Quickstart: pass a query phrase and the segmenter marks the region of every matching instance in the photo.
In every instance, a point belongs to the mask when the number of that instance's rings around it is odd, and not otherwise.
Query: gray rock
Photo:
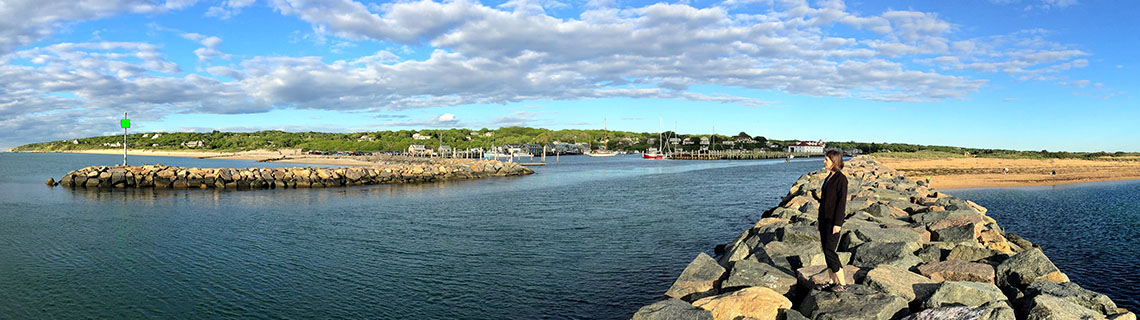
[[[735,262],[733,265],[728,277],[720,286],[725,289],[757,286],[770,288],[777,292],[786,296],[791,295],[797,284],[796,277],[774,266],[749,259]]]
[[[980,306],[992,301],[1006,301],[1007,297],[1003,293],[997,286],[991,283],[987,283],[966,281],[946,281],[923,303],[923,307],[928,308],[934,308],[953,305]]]
[[[710,311],[695,307],[689,303],[678,299],[668,299],[640,308],[631,318],[631,320],[712,320],[714,319]]]
[[[928,263],[935,262],[943,260],[943,250],[935,245],[928,245],[923,248],[917,251],[916,254],[924,263]]]
[[[788,243],[801,243],[805,242],[818,244],[821,240],[818,228],[813,226],[789,225],[778,230],[777,235],[779,240]]]
[[[850,285],[845,292],[830,292],[813,290],[804,298],[799,307],[801,313],[811,319],[828,319],[832,320],[849,319],[878,319],[882,320],[893,319],[904,316],[908,308],[908,303],[904,298],[880,292],[862,285]]]
[[[1049,295],[1039,295],[1032,298],[1031,302],[1026,305],[1026,320],[1046,320],[1079,319],[1083,320],[1096,319],[1107,319],[1104,315],[1099,312],[1087,308],[1066,299]]]
[[[923,242],[920,234],[910,229],[902,228],[862,228],[854,231],[855,235],[863,242],[910,242],[919,245]]]
[[[778,314],[776,320],[810,320],[798,311],[793,309],[780,309]]]
[[[953,259],[967,261],[976,261],[993,257],[1002,253],[996,250],[969,245],[959,245],[950,251],[946,258],[948,260]]]
[[[766,243],[762,248],[763,253],[767,258],[766,260],[763,256],[755,253],[762,250],[759,248],[755,249],[753,254],[757,255],[757,260],[761,262],[768,262],[778,267],[791,271],[809,265],[823,264],[825,262],[822,249],[819,243],[789,243],[778,241],[774,241]]]
[[[1014,245],[1015,245],[1023,250],[1027,250],[1031,248],[1038,247],[1029,241],[1018,235],[1013,233],[1006,233],[1007,241]]]
[[[996,267],[996,280],[998,285],[1004,287],[1012,287],[1023,288],[1027,285],[1038,281],[1057,282],[1069,282],[1068,277],[1061,272],[1044,254],[1040,248],[1032,248],[1021,252],[1007,259]]]
[[[909,301],[924,300],[930,296],[939,286],[936,282],[924,276],[896,267],[889,265],[879,265],[867,273],[864,279],[864,284],[873,289],[889,294],[902,297]]]
[[[905,320],[945,320],[949,319],[962,320],[1015,320],[1016,316],[1014,311],[1007,303],[999,301],[993,301],[984,305],[978,306],[945,306],[931,309],[927,309],[902,319]]]
[[[1026,296],[1032,297],[1043,294],[1048,295],[1055,296],[1101,313],[1105,315],[1109,315],[1117,313],[1117,306],[1108,296],[1089,290],[1083,288],[1078,284],[1071,282],[1062,283],[1044,282],[1036,282],[1029,285],[1024,291]]]
[[[944,228],[932,231],[933,240],[952,243],[962,243],[966,242],[975,243],[977,242],[977,226],[973,223],[963,225]]]
[[[913,267],[922,262],[919,258],[913,254],[918,248],[916,244],[903,242],[867,242],[855,248],[853,254],[851,264],[863,268],[873,268],[878,265],[883,264],[887,264],[906,269]]]
[[[666,292],[665,295],[673,298],[684,299],[691,301],[703,297],[715,294],[715,286],[725,272],[725,269],[709,256],[702,252],[686,267],[672,285]]]

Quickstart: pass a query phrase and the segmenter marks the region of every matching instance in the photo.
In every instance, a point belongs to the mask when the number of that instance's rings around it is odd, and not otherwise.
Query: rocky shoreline
[[[57,181],[50,177],[45,184],[52,186],[60,185],[65,187],[95,189],[134,188],[213,189],[230,189],[234,190],[337,187],[359,185],[413,183],[453,180],[474,179],[488,177],[517,176],[533,174],[532,170],[516,163],[508,163],[492,160],[442,160],[429,163],[384,164],[372,167],[348,167],[332,168],[310,167],[275,168],[193,168],[158,165],[130,166],[92,166],[69,172]]]
[[[868,156],[858,156],[847,162],[844,172],[849,180],[847,218],[840,235],[839,256],[845,262],[850,288],[841,293],[813,290],[814,284],[826,281],[825,264],[816,227],[819,190],[827,173],[821,170],[800,176],[779,205],[765,212],[760,220],[733,242],[716,247],[717,259],[700,252],[664,294],[665,299],[639,309],[631,319],[976,319],[983,320],[1093,319],[1136,320],[1135,314],[1118,307],[1109,297],[1083,288],[1073,282],[1051,262],[1040,247],[1019,236],[1003,231],[982,206],[927,187],[923,181],[912,181]]]

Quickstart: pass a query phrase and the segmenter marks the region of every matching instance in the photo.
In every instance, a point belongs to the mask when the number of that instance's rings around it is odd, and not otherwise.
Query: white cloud
[[[26,46],[53,35],[56,31],[72,22],[104,18],[123,13],[158,13],[185,8],[194,4],[197,0],[171,0],[162,2],[149,0],[74,0],[70,1],[5,1],[0,4],[0,23],[0,56],[19,47]]]
[[[457,120],[454,114],[448,113],[444,114],[443,114],[438,117],[437,117],[436,121],[441,122],[456,122]]]
[[[218,5],[209,7],[205,15],[210,17],[214,17],[225,20],[230,18],[239,14],[243,8],[253,5],[257,0],[225,0]]]
[[[331,44],[331,51],[351,47],[356,40],[385,42],[382,50],[367,56],[328,61],[321,57],[260,56],[199,68],[209,75],[185,74],[153,44],[116,42],[62,43],[5,53],[0,41],[0,106],[1,126],[15,127],[70,113],[58,111],[78,108],[93,113],[71,123],[110,117],[124,109],[156,117],[176,113],[249,113],[281,108],[376,111],[475,104],[500,104],[533,100],[576,100],[621,97],[708,101],[747,106],[766,106],[775,102],[748,96],[701,92],[690,88],[728,87],[802,95],[855,98],[876,101],[922,102],[964,99],[986,85],[985,73],[1003,73],[1017,79],[1062,81],[1065,70],[1087,66],[1089,52],[1046,40],[1047,33],[1040,30],[969,39],[956,38],[956,26],[931,13],[896,9],[872,16],[850,12],[842,1],[820,1],[813,8],[804,1],[757,1],[773,7],[763,13],[742,13],[732,4],[702,8],[679,4],[654,4],[642,7],[613,8],[612,3],[597,0],[576,18],[557,18],[538,11],[560,7],[560,1],[515,2],[495,8],[465,0],[397,2],[371,6],[348,0],[317,1],[273,0],[268,4],[282,14],[298,17],[313,24],[312,40]],[[155,12],[187,4],[172,1],[138,10],[122,0],[104,10],[79,11],[32,24],[49,34],[64,21],[100,18],[119,12]],[[203,63],[234,58],[219,51],[223,39],[203,34],[177,32],[202,46],[193,51]],[[392,123],[406,125],[449,126],[462,123],[458,118],[435,118]],[[254,3],[250,1],[224,1],[217,5],[231,14]],[[500,123],[535,123],[535,115],[505,115]],[[833,29],[865,29],[867,34],[853,39]],[[408,47],[426,47],[433,52],[416,60]],[[43,38],[35,37],[10,43],[27,44]],[[0,28],[0,35],[24,32]],[[915,61],[936,66],[915,68]],[[74,98],[60,97],[57,92],[73,93]],[[36,14],[23,6],[23,14]]]

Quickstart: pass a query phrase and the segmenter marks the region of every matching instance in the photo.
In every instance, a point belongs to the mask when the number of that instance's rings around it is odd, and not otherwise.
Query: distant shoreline
[[[268,162],[277,162],[306,164],[357,166],[379,166],[379,163],[361,160],[356,158],[329,156],[312,156],[301,153],[298,148],[280,151],[260,150],[233,152],[189,151],[128,150],[128,156],[188,157],[190,158],[211,159],[242,160]],[[65,153],[122,155],[122,149],[92,149],[88,150],[48,151],[19,151],[29,153]]]
[[[1140,161],[1113,161],[1070,159],[1010,159],[988,158],[910,158],[877,156],[878,161],[917,180],[923,180],[930,176],[932,187],[943,189],[1044,186],[1091,182],[1131,180],[1140,179]],[[1056,175],[1051,173],[1056,169]]]

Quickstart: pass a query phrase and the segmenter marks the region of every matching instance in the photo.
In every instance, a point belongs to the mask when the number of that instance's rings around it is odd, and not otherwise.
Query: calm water
[[[1135,312],[1140,309],[1140,276],[1137,266],[1140,261],[1140,180],[1103,182],[1037,187],[945,190],[951,194],[972,200],[989,209],[988,215],[996,219],[1006,231],[1015,233],[1041,246],[1053,262],[1074,281],[1086,288],[1109,295],[1119,306]]]
[[[0,316],[20,318],[506,318],[628,318],[638,307],[656,301],[695,254],[731,240],[777,202],[799,175],[820,167],[819,160],[730,162],[650,161],[631,156],[610,158],[562,157],[560,165],[536,168],[537,175],[436,184],[368,186],[350,188],[246,191],[180,190],[92,192],[43,186],[42,181],[90,164],[116,164],[122,157],[106,155],[0,153]],[[133,157],[131,162],[208,167],[243,167],[267,165],[253,162],[178,158]]]

